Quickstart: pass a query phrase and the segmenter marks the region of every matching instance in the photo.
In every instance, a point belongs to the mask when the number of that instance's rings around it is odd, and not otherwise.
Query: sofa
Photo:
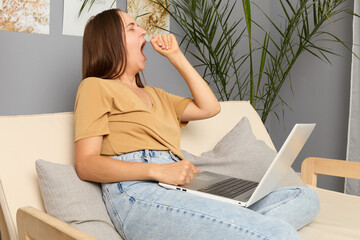
[[[52,239],[56,240],[79,239],[122,239],[119,235],[111,235],[116,233],[111,223],[101,200],[99,184],[82,181],[76,178],[74,167],[73,118],[73,112],[20,116],[0,116],[0,222],[1,240],[23,240],[28,239],[39,240]],[[317,174],[323,174],[360,179],[360,164],[337,160],[310,157],[304,160],[301,171],[301,184],[306,184],[318,193],[321,205],[321,212],[310,224],[298,231],[303,239],[360,239],[360,197],[348,195],[315,187]],[[191,122],[182,130],[181,149],[195,158],[213,150],[244,117],[249,121],[249,134],[253,134],[256,142],[264,145],[272,151],[276,151],[270,137],[256,112],[247,101],[221,102],[222,112],[211,119]],[[286,185],[292,185],[298,176],[292,171],[289,175],[293,180],[284,180]],[[99,230],[109,230],[106,237]],[[92,210],[96,211],[93,215],[88,216]]]

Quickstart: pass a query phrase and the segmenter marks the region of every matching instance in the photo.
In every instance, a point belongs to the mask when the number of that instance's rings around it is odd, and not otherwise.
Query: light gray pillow
[[[108,214],[102,198],[101,188],[100,184],[80,180],[77,175],[74,166],[58,164],[42,160],[36,160],[36,170],[39,177],[41,191],[46,211],[51,215],[101,240],[120,240],[122,239],[115,229]]]
[[[196,156],[182,150],[184,157],[192,162],[202,171],[211,171],[216,173],[223,174],[248,180],[259,182],[263,176],[277,153],[268,146],[263,140],[257,140],[253,133],[249,120],[245,117],[243,117],[232,130],[223,137],[216,145],[213,150],[204,153],[200,156]],[[283,180],[280,185],[283,186],[306,186],[292,168],[290,169],[288,175]]]

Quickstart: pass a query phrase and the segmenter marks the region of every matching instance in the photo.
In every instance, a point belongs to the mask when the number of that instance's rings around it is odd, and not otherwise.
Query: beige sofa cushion
[[[303,240],[314,240],[312,239],[321,240],[356,240],[360,239],[360,197],[345,194],[327,190],[310,186],[312,188],[316,191],[319,197],[321,205],[321,210],[318,216],[308,225],[300,230],[299,232]]]
[[[204,152],[212,150],[219,141],[245,116],[249,119],[254,134],[257,139],[262,140],[272,149],[276,150],[269,135],[259,116],[248,101],[229,101],[227,102],[221,102],[221,113],[212,118],[203,120],[189,122],[188,126],[182,130],[181,143],[181,149],[198,156]]]

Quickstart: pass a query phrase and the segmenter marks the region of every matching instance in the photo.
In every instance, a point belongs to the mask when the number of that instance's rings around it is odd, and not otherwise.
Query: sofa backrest
[[[270,148],[276,150],[269,135],[258,114],[248,101],[228,101],[226,102],[221,102],[221,112],[213,118],[190,122],[186,128],[182,129],[181,149],[196,155],[200,155],[202,153],[213,149],[217,142],[219,142],[245,115],[249,120],[253,132],[257,139],[263,140]]]
[[[35,168],[35,161],[38,159],[44,159],[53,162],[67,164],[73,164],[74,154],[74,146],[73,113],[56,113],[54,114],[48,114],[21,116],[0,117],[0,202],[11,239],[18,239],[16,225],[16,212],[18,208],[29,205],[44,211],[44,206],[42,200],[37,176]]]
[[[44,206],[41,197],[37,174],[35,168],[35,160],[42,159],[52,162],[64,164],[74,164],[74,144],[73,113],[56,113],[54,114],[48,114],[0,117],[0,202],[11,239],[17,239],[16,220],[16,212],[18,208],[30,205],[40,210],[44,211]],[[275,149],[268,134],[257,113],[248,102],[239,102],[221,102],[222,110],[220,114],[213,118],[205,120],[191,122],[187,127],[182,130],[181,148],[193,154],[198,155],[205,151],[211,150],[220,139],[235,126],[238,121],[244,116],[248,117],[254,133],[257,138],[265,141],[270,147]]]

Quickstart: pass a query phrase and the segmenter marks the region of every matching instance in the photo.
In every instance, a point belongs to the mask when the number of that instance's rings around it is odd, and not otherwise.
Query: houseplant
[[[339,21],[346,13],[353,13],[345,7],[346,0],[301,0],[297,1],[283,0],[276,1],[281,5],[282,17],[281,22],[276,22],[254,2],[247,0],[241,0],[242,9],[238,6],[240,1],[226,0],[170,0],[171,7],[167,6],[166,1],[152,0],[167,10],[183,32],[181,43],[185,48],[198,62],[195,66],[202,73],[203,77],[215,91],[220,100],[248,100],[258,112],[264,124],[272,111],[278,117],[276,109],[278,105],[287,106],[286,102],[278,95],[283,83],[287,80],[291,82],[290,72],[303,52],[307,52],[320,59],[330,63],[328,54],[338,55],[332,50],[321,46],[321,41],[333,41],[341,44],[351,51],[349,47],[340,38],[324,29],[326,25]],[[272,31],[265,28],[251,16],[251,7],[257,7],[266,18],[271,27]],[[253,28],[261,29],[264,33],[261,41],[257,41],[252,35]],[[241,54],[237,48],[241,41],[246,41],[248,45],[248,51]],[[238,18],[240,10],[244,13],[245,18]],[[94,2],[94,0],[85,0],[83,6],[90,2]]]

